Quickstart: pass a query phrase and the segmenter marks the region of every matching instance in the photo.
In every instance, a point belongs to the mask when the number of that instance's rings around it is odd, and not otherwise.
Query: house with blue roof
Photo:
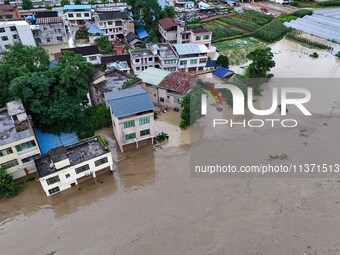
[[[70,24],[83,25],[92,19],[92,15],[91,11],[92,7],[91,5],[64,5],[63,9],[64,13],[65,19]]]
[[[113,127],[113,131],[118,145],[122,153],[127,145],[134,144],[137,149],[142,145],[152,144],[155,136],[154,125],[154,105],[147,92],[142,88],[138,86],[131,88],[105,93],[105,99],[108,101],[110,109]]]

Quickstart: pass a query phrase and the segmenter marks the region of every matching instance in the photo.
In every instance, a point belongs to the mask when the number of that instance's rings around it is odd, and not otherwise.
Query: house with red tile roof
[[[166,76],[158,86],[159,104],[171,108],[181,108],[181,102],[184,95],[189,91],[196,80],[194,76],[181,72],[173,72]]]

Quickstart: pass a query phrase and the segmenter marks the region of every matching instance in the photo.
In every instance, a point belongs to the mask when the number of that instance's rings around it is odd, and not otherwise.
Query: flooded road
[[[171,138],[157,150],[148,150],[121,161],[117,164],[113,175],[103,175],[47,199],[37,181],[25,184],[23,191],[15,198],[0,201],[1,224],[0,229],[0,239],[1,251],[5,254],[49,254],[62,255],[66,254],[165,255],[179,254],[248,255],[301,255],[310,250],[313,254],[339,255],[340,251],[339,231],[340,227],[340,179],[271,179],[192,178],[189,171],[190,157],[190,130],[181,131],[178,126],[180,120],[179,113],[171,111],[160,115],[156,123],[157,132],[167,132]],[[340,137],[339,130],[340,125],[339,90],[335,87],[321,89],[311,88],[324,99],[319,106],[311,105],[318,118],[308,130],[308,145],[303,144],[305,137],[299,136],[299,131],[279,132],[233,130],[228,139],[231,147],[237,149],[228,156],[236,160],[251,159],[257,162],[261,157],[268,156],[269,150],[262,141],[273,139],[276,143],[275,149],[284,151],[292,157],[296,155],[312,157],[320,152],[324,160],[338,157]],[[275,77],[340,77],[340,71],[337,60],[332,56],[322,56],[314,61],[303,54],[299,57],[292,53],[302,47],[288,41],[282,41],[272,45],[277,67],[273,71]],[[132,154],[131,150],[123,153],[116,151],[112,130],[106,129],[99,132],[107,139],[115,161]],[[322,125],[329,113],[330,107],[335,104],[336,108],[328,126]],[[269,99],[269,94],[265,89],[259,103],[266,105]],[[249,148],[249,143],[258,145],[254,148]]]

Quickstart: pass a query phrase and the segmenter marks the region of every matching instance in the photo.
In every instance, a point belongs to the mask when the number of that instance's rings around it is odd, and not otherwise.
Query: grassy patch
[[[327,7],[333,7],[340,6],[340,0],[330,0],[332,1],[327,1],[318,3],[310,7],[322,8]]]
[[[277,17],[277,19],[283,23],[285,22],[289,22],[289,21],[297,19],[298,17],[291,14],[283,14]]]
[[[227,41],[216,43],[215,45],[220,53],[228,57],[229,58],[229,62],[231,65],[235,65],[243,63],[247,61],[247,55],[254,50],[259,47],[265,47],[265,44],[260,41],[256,39],[251,37],[247,37],[247,38],[238,39]]]
[[[293,41],[297,42],[306,47],[311,48],[326,50],[333,50],[333,47],[330,46],[325,44],[320,43],[304,37],[301,35],[302,33],[296,30],[293,30],[287,34],[286,38],[292,41]]]

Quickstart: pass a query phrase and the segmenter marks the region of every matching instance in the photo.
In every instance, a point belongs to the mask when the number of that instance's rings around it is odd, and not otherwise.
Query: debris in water
[[[284,153],[281,154],[281,153],[277,154],[270,154],[269,156],[269,160],[287,160],[288,158],[288,156]]]

